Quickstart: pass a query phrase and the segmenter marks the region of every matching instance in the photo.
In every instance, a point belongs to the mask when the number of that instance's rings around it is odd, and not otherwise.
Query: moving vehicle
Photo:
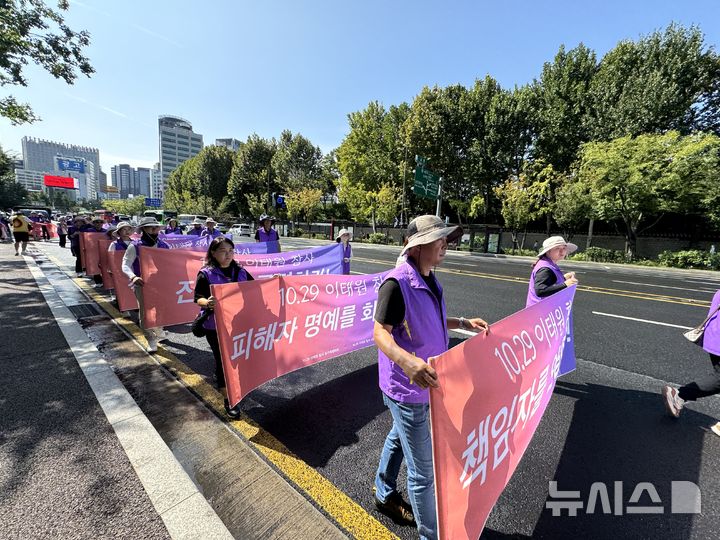
[[[154,209],[152,210],[147,210],[143,213],[143,217],[152,217],[156,218],[159,222],[163,224],[167,224],[167,221],[172,218],[176,218],[177,220],[178,213],[175,211],[166,210],[162,209]]]
[[[245,224],[233,224],[231,228],[227,231],[232,234],[234,239],[237,236],[243,236],[252,237],[253,233],[253,229],[251,225]]]

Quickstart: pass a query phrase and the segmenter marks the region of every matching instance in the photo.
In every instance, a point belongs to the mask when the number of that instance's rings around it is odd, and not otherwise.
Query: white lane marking
[[[593,314],[597,315],[634,321],[670,327],[687,330],[691,329],[693,327],[690,327],[655,321],[619,315],[600,312],[592,311]]]
[[[720,286],[720,283],[718,282],[694,280],[689,279],[685,281],[687,281],[691,283],[695,283],[707,285],[711,285],[716,287]]]
[[[679,287],[662,285],[656,284],[651,284],[635,282],[618,280],[612,280],[612,282],[617,283],[629,284],[642,286],[649,287],[654,287],[671,289],[688,291],[697,292],[715,292],[714,290],[702,289],[696,289]]]

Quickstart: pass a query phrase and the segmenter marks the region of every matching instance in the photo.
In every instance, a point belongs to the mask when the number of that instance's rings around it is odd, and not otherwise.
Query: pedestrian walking
[[[211,294],[210,286],[218,284],[247,281],[255,279],[233,258],[234,252],[234,243],[228,238],[222,236],[213,239],[208,248],[205,259],[205,265],[198,273],[195,286],[194,300],[201,309],[200,314],[207,313],[207,317],[203,323],[206,338],[212,351],[215,363],[215,375],[216,385],[223,395],[226,413],[232,418],[238,418],[241,413],[239,404],[231,408],[227,399],[226,384],[223,370],[214,314],[216,300]]]
[[[408,241],[401,254],[408,259],[389,273],[379,289],[374,328],[374,339],[378,349],[379,384],[384,402],[391,412],[393,424],[384,444],[375,480],[375,504],[378,509],[398,521],[416,525],[421,539],[437,539],[437,521],[434,490],[434,477],[429,419],[429,387],[439,387],[436,373],[429,363],[429,359],[447,351],[449,342],[448,330],[462,328],[476,332],[488,330],[487,322],[479,318],[447,317],[443,290],[432,269],[444,260],[448,243],[462,236],[461,226],[447,226],[438,216],[426,215],[415,218],[408,226]],[[403,457],[407,467],[407,488],[410,505],[404,501],[398,490],[397,481]]]
[[[11,222],[13,229],[15,256],[26,255],[27,246],[29,241],[29,236],[32,223],[24,215],[22,211],[19,211],[11,217]],[[20,251],[20,247],[22,247],[22,251]]]
[[[73,221],[73,225],[68,227],[68,237],[70,240],[71,254],[76,257],[75,270],[78,277],[82,276],[82,255],[80,247],[80,234],[88,229],[92,229],[92,227],[88,225],[85,219],[80,216],[76,216]]]
[[[163,225],[153,217],[145,217],[140,222],[136,231],[141,234],[141,238],[128,244],[123,257],[122,270],[129,279],[138,302],[139,310],[139,323],[145,334],[148,343],[147,352],[157,352],[157,343],[165,338],[164,329],[160,327],[149,329],[145,327],[144,315],[143,288],[144,282],[140,274],[140,257],[144,249],[169,249],[169,245],[158,237]]]
[[[255,237],[256,242],[278,242],[278,252],[280,251],[279,234],[273,227],[275,219],[266,214],[262,214],[259,219],[261,227],[256,230]]]
[[[125,251],[132,240],[131,237],[133,230],[133,226],[128,222],[123,221],[118,223],[112,231],[113,242],[108,247],[108,252],[113,253],[119,251]],[[116,279],[120,279],[122,276],[114,276],[112,270],[112,266],[106,270],[108,274],[110,274],[113,279],[113,285],[117,287]],[[111,292],[111,302],[115,300],[114,292]]]
[[[59,245],[61,248],[65,248],[67,239],[68,230],[67,217],[61,217],[58,222],[57,229],[59,240]]]
[[[222,235],[222,234],[219,230],[215,228],[217,223],[212,217],[208,217],[205,222],[205,228],[202,232],[200,236],[203,237],[209,236],[213,239]]]
[[[183,231],[179,224],[178,220],[172,217],[168,222],[167,226],[165,227],[164,234],[178,234],[182,235]]]
[[[705,352],[709,354],[712,369],[712,373],[678,388],[670,386],[664,386],[662,393],[666,409],[670,415],[677,418],[687,402],[714,395],[720,393],[720,323],[718,319],[720,306],[720,289],[714,294],[708,314],[700,344]],[[712,428],[716,434],[720,435],[720,426],[716,425]]]
[[[352,256],[352,248],[350,242],[351,238],[351,234],[347,229],[343,228],[338,233],[336,237],[336,243],[342,243],[343,247],[342,273],[346,275],[350,275],[350,263]]]
[[[538,254],[538,258],[533,265],[526,301],[526,307],[536,304],[544,298],[553,294],[565,288],[579,283],[573,272],[563,274],[558,265],[559,261],[577,250],[577,245],[566,242],[562,236],[553,236],[544,240],[541,250]]]

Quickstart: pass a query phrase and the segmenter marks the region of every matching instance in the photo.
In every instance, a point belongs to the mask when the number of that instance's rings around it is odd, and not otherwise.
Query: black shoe
[[[241,412],[240,403],[231,408],[229,404],[227,397],[224,401],[224,407],[227,415],[232,419],[237,419],[241,417]]]
[[[375,505],[378,510],[400,524],[404,524],[415,525],[415,521],[411,505],[404,500],[399,492],[393,491],[387,498],[385,502],[380,501],[375,495],[374,499]]]

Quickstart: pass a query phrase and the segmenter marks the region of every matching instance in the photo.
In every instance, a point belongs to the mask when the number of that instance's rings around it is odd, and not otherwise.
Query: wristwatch
[[[458,321],[459,323],[460,328],[465,329],[467,329],[466,320],[464,317],[459,317]]]

